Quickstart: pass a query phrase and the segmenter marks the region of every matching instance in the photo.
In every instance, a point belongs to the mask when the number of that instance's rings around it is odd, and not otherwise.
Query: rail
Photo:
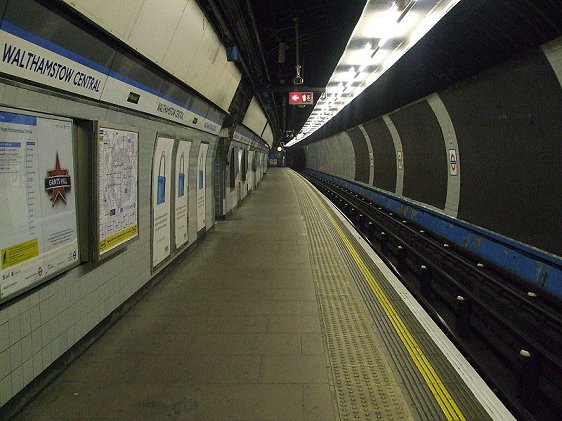
[[[391,264],[400,279],[471,361],[487,381],[497,389],[499,395],[521,419],[538,420],[556,419],[557,414],[562,413],[562,359],[558,350],[562,348],[562,316],[559,309],[551,300],[529,290],[528,286],[509,274],[488,265],[480,258],[432,233],[401,215],[384,208],[337,184],[308,173],[302,174],[342,211],[387,263]]]

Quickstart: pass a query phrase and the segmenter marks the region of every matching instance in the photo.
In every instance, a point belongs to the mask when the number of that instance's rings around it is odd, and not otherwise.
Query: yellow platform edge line
[[[361,257],[349,240],[327,207],[315,192],[317,202],[321,205],[326,215],[342,241],[350,253],[375,296],[381,305],[385,313],[391,322],[399,337],[422,376],[448,421],[466,421],[466,419],[445,385],[429,361],[425,354],[407,328],[405,324]]]

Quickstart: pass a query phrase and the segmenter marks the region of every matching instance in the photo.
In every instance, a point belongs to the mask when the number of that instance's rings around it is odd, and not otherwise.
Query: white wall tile
[[[49,322],[50,340],[55,340],[59,333],[58,326],[58,316],[50,320]]]
[[[8,315],[8,311],[5,309],[1,310],[0,311],[0,325],[2,325],[7,322],[8,322],[9,319]]]
[[[26,297],[20,301],[20,312],[22,312],[22,313],[28,310],[31,306],[31,299],[29,295],[28,297]]]
[[[19,309],[20,307],[19,302],[17,302],[7,307],[5,311],[7,315],[7,320],[11,320],[19,316],[20,312]]]
[[[30,310],[25,310],[20,316],[20,331],[21,337],[25,337],[31,333],[31,325]]]
[[[46,323],[42,325],[40,329],[41,335],[42,346],[44,347],[45,345],[51,341],[51,337],[49,327],[47,323]]]
[[[70,346],[68,342],[68,333],[69,332],[65,331],[60,334],[58,338],[58,343],[60,354],[61,355],[65,352],[70,348]]]
[[[30,358],[24,362],[23,367],[23,383],[24,387],[32,381],[34,377],[33,362],[32,358]]]
[[[52,361],[54,361],[58,358],[59,358],[62,353],[59,347],[59,343],[58,339],[56,339],[52,341],[50,345],[51,349],[51,355]]]
[[[29,296],[30,302],[30,308],[31,308],[38,305],[39,303],[39,294],[33,294]]]
[[[31,334],[28,335],[22,338],[21,343],[21,350],[22,360],[25,361],[31,358],[32,354],[32,339]]]
[[[30,312],[30,314],[31,330],[34,331],[39,328],[41,324],[41,320],[40,309],[39,305],[38,305],[31,307]]]
[[[64,303],[65,291],[64,289],[60,289],[57,293],[54,300],[54,312],[55,314],[59,314],[64,308]]]
[[[34,377],[36,377],[42,372],[44,367],[43,368],[42,353],[40,352],[34,354],[32,359],[33,361],[33,369]]]
[[[15,394],[19,392],[23,387],[23,369],[21,366],[12,371],[11,375],[12,383],[12,393]]]
[[[32,350],[33,354],[36,354],[40,352],[42,348],[41,328],[36,330],[31,333],[32,339]]]
[[[49,308],[47,300],[42,300],[39,305],[40,315],[41,324],[43,324],[47,322],[50,318]]]
[[[0,378],[2,378],[10,374],[11,370],[10,354],[10,350],[6,348],[6,350],[0,353]]]
[[[10,347],[10,359],[12,371],[14,371],[17,367],[21,366],[22,362],[21,342],[18,342]]]
[[[13,396],[12,391],[11,380],[11,376],[9,375],[0,380],[0,406],[3,405]]]
[[[17,317],[9,320],[8,324],[9,326],[9,330],[10,344],[11,346],[16,343],[21,339],[21,331],[20,326],[19,317]]]
[[[9,326],[8,322],[6,322],[1,325],[0,326],[0,352],[1,352],[8,348],[10,343],[9,330]]]
[[[51,319],[56,316],[56,315],[58,311],[57,306],[56,293],[52,294],[47,300],[48,309],[49,315],[49,319]]]
[[[51,350],[50,344],[48,344],[43,347],[42,352],[43,367],[46,368],[53,362]]]

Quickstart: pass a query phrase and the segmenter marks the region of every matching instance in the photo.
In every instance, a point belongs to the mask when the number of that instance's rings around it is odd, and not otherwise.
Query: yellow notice
[[[38,256],[39,254],[39,246],[38,239],[34,239],[27,241],[1,250],[1,266],[3,270],[21,263]]]
[[[137,226],[136,224],[123,230],[104,239],[99,242],[99,249],[101,254],[123,243],[129,239],[137,235]]]

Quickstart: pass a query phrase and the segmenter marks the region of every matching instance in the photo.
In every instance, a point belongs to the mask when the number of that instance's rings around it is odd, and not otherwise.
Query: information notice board
[[[0,297],[1,301],[33,285],[44,281],[79,263],[75,193],[75,182],[72,125],[72,120],[50,116],[27,114],[14,110],[0,109]]]
[[[134,239],[138,237],[138,132],[133,128],[123,128],[100,122],[97,126],[96,158],[95,162],[97,203],[97,252],[95,258],[100,259],[105,257]]]

